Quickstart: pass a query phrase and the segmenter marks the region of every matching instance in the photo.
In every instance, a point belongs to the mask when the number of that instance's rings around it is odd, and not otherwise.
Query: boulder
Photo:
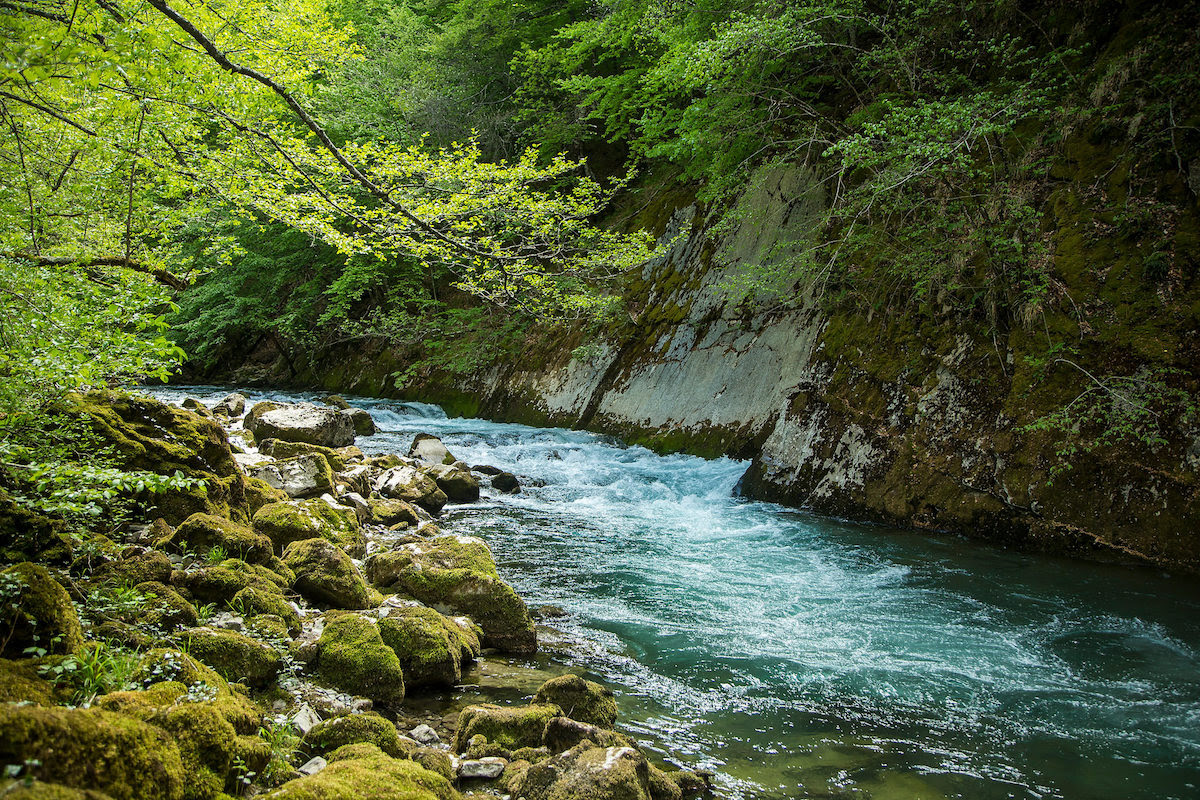
[[[143,599],[131,613],[126,621],[146,627],[169,631],[181,627],[195,626],[199,620],[196,608],[173,588],[161,582],[149,581],[134,585],[134,590],[142,595]]]
[[[320,401],[324,404],[340,410],[346,410],[351,408],[347,401],[340,395],[333,394],[320,399]]]
[[[3,704],[0,708],[0,764],[28,764],[28,774],[40,780],[75,788],[99,790],[114,800],[182,800],[184,796],[185,774],[179,747],[162,728],[120,714],[98,709],[48,708]]]
[[[383,590],[403,592],[444,613],[466,615],[481,627],[486,644],[510,652],[530,653],[537,650],[534,624],[525,604],[512,588],[499,578],[488,546],[475,537],[438,536],[432,539],[407,543],[389,551],[374,554],[367,560],[366,571],[372,583]]]
[[[597,747],[588,741],[566,752],[517,772],[507,780],[507,790],[514,797],[521,797],[527,800],[572,800],[579,798],[602,800],[679,800],[679,788],[649,764],[643,755],[634,747]],[[652,771],[658,773],[652,779]]]
[[[341,747],[328,757],[328,765],[314,775],[298,778],[263,796],[265,800],[395,800],[460,800],[460,796],[447,779],[411,761],[392,758],[373,745],[360,744]]]
[[[173,582],[184,589],[200,602],[224,604],[247,587],[255,587],[265,592],[278,595],[282,600],[282,589],[290,587],[295,575],[288,579],[263,565],[252,565],[239,559],[228,559],[218,564],[204,566],[194,570],[175,574]]]
[[[404,700],[405,688],[403,671],[395,652],[384,644],[378,626],[372,621],[353,614],[343,614],[328,621],[319,639],[315,667],[320,678],[337,688],[385,704],[395,704]]]
[[[449,465],[441,464],[428,467],[423,471],[428,475],[433,478],[437,485],[445,494],[449,501],[464,503],[478,501],[480,494],[479,483],[464,463],[456,462]]]
[[[565,717],[559,717],[550,720],[547,724],[543,736],[543,743],[550,753],[561,753],[585,741],[603,747],[618,746],[616,747],[633,746],[634,742],[624,735],[598,726]]]
[[[452,621],[435,610],[419,606],[387,608],[388,615],[380,619],[378,623],[383,641],[397,654],[404,672],[407,688],[433,687],[450,688],[460,682],[464,648],[461,642],[461,629]]]
[[[68,593],[43,566],[29,562],[23,562],[8,567],[0,572],[0,623],[2,655],[19,658],[28,647],[39,648],[51,654],[74,653],[83,645],[83,635],[78,615]]]
[[[257,426],[259,420],[262,416],[270,411],[284,408],[286,404],[274,401],[260,401],[252,406],[243,423],[243,427],[252,433]]]
[[[28,659],[17,660],[0,659],[0,703],[32,703],[40,705],[52,705],[55,699],[55,686],[40,675],[36,663]]]
[[[485,757],[477,760],[469,759],[460,761],[458,767],[458,777],[462,779],[471,779],[494,780],[502,775],[508,763],[506,759],[498,757]]]
[[[374,488],[382,497],[402,500],[420,505],[433,513],[438,513],[447,501],[447,497],[432,478],[412,466],[402,465],[387,470],[376,478]]]
[[[212,412],[199,400],[192,397],[188,397],[183,400],[181,404],[183,408],[194,412],[205,417],[212,417]]]
[[[208,514],[197,513],[189,517],[166,539],[157,543],[157,547],[169,547],[184,552],[194,552],[203,556],[214,548],[222,548],[226,554],[254,563],[264,563],[274,554],[270,540],[247,527],[225,518]]]
[[[301,631],[301,621],[298,613],[279,591],[266,590],[257,586],[248,586],[236,592],[229,605],[246,618],[251,618],[266,615],[277,617],[283,625],[286,632],[293,637]]]
[[[172,570],[172,566],[166,554],[156,550],[146,550],[139,552],[131,552],[114,561],[107,563],[94,573],[94,577],[100,580],[132,585],[149,581],[163,583],[169,581]]]
[[[333,490],[333,473],[327,460],[321,454],[306,454],[248,467],[246,472],[250,477],[259,479],[271,486],[284,492],[290,497],[307,497],[316,496]]]
[[[290,543],[284,551],[283,560],[296,574],[294,589],[311,602],[328,607],[342,609],[364,609],[371,606],[372,594],[361,574],[348,555],[331,542],[321,537]]]
[[[456,776],[453,759],[449,753],[439,748],[431,746],[422,746],[415,749],[409,758],[427,769],[452,781]]]
[[[273,486],[258,478],[245,476],[245,493],[247,505],[251,515],[264,505],[269,503],[286,501],[289,497],[286,492]]]
[[[376,432],[376,427],[373,418],[365,409],[351,408],[341,409],[341,414],[349,418],[357,436],[373,436]]]
[[[266,439],[259,447],[260,451],[277,459],[291,458],[299,455],[314,454],[320,455],[328,461],[332,470],[336,472],[347,469],[350,465],[362,459],[364,455],[359,448],[352,446],[333,448],[301,442],[295,442],[276,439]]]
[[[335,482],[338,487],[344,487],[347,491],[358,493],[365,498],[372,493],[373,484],[371,468],[364,464],[355,464],[335,474]]]
[[[408,456],[430,464],[441,465],[452,465],[456,460],[438,437],[423,433],[417,434],[409,450]]]
[[[558,705],[570,719],[606,728],[612,728],[617,718],[617,707],[612,691],[594,682],[588,681],[577,675],[567,674],[548,680],[538,690],[533,699],[534,703]]]
[[[251,430],[259,441],[271,438],[335,448],[353,444],[355,437],[354,425],[351,419],[337,410],[305,403],[301,404],[281,406],[252,417],[248,416],[244,424],[247,430]]]
[[[404,523],[414,528],[419,524],[420,518],[415,508],[409,503],[402,500],[371,498],[368,503],[372,521],[378,524],[389,526]]]
[[[237,418],[243,415],[246,409],[247,399],[244,395],[235,392],[226,396],[212,407],[215,414],[223,410],[227,416],[231,418]]]
[[[515,494],[521,491],[520,484],[516,476],[508,472],[501,472],[491,477],[491,486],[498,491],[508,494]]]
[[[208,628],[195,628],[182,633],[190,655],[213,669],[226,680],[261,688],[269,684],[280,669],[280,657],[273,649],[249,637],[233,631]]]
[[[541,745],[547,724],[551,719],[563,716],[562,710],[555,705],[533,705],[505,707],[489,704],[468,706],[460,712],[454,743],[454,753],[464,753],[473,736],[482,735],[491,744],[510,750],[526,747],[537,747]]]
[[[399,758],[409,755],[402,744],[395,725],[376,713],[371,712],[336,717],[317,723],[304,735],[302,745],[306,753],[317,755],[326,755],[345,745],[367,743],[374,745],[387,755]]]
[[[315,538],[323,538],[335,543],[351,556],[358,558],[365,555],[366,541],[358,521],[357,513],[351,508],[332,505],[321,497],[308,500],[269,504],[255,512],[252,522],[255,531],[268,537],[276,549],[280,551],[292,542]]]

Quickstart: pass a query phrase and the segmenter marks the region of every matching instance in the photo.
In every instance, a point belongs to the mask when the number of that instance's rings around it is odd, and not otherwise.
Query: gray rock
[[[368,502],[363,496],[356,492],[346,492],[340,499],[346,504],[354,509],[361,525],[369,522],[371,518],[371,511]]]
[[[355,438],[354,421],[349,417],[335,409],[308,404],[297,404],[273,409],[246,421],[246,427],[253,432],[258,439],[274,438],[294,442],[300,442],[334,448],[352,445]]]
[[[321,717],[306,702],[291,716],[290,721],[295,728],[302,736],[306,734],[316,725],[321,721]]]
[[[415,468],[407,465],[401,465],[387,470],[375,480],[375,490],[385,498],[403,500],[420,505],[435,513],[441,510],[447,501],[447,496],[432,478]]]
[[[428,434],[418,434],[414,439],[408,454],[410,458],[415,458],[430,464],[453,464],[456,460],[451,454],[439,438]]]
[[[500,777],[508,763],[505,759],[498,757],[486,757],[478,759],[461,760],[458,765],[458,777],[465,779],[485,779],[490,780]]]
[[[433,728],[426,724],[422,724],[417,726],[410,731],[411,738],[424,745],[432,745],[440,743],[440,737]]]
[[[317,454],[305,454],[296,457],[274,461],[260,465],[246,467],[247,474],[260,479],[272,486],[285,492],[291,497],[307,497],[333,491],[332,474],[325,458]]]
[[[504,493],[511,494],[519,493],[521,489],[519,481],[512,473],[506,472],[501,472],[492,477],[491,482],[492,487],[497,490]]]
[[[473,502],[479,499],[480,493],[478,482],[472,474],[467,466],[460,461],[450,465],[438,464],[425,468],[424,472],[435,480],[438,488],[442,490],[451,502]]]
[[[357,436],[373,436],[376,432],[376,426],[370,413],[363,409],[353,408],[347,408],[340,411],[341,414],[349,419]]]
[[[316,756],[297,769],[297,772],[303,776],[309,776],[317,774],[327,766],[327,761],[320,756]]]
[[[216,413],[223,411],[231,418],[236,418],[241,416],[245,411],[247,400],[244,395],[237,393],[231,393],[218,402],[213,408],[213,412]]]

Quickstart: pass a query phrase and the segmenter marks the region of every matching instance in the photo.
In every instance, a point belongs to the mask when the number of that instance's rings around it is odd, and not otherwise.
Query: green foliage
[[[93,643],[86,646],[78,653],[44,665],[39,670],[42,676],[61,686],[69,687],[72,692],[72,700],[75,705],[89,707],[97,696],[111,692],[129,690],[137,685],[131,680],[138,663],[138,654],[119,648],[111,647],[104,643]]]

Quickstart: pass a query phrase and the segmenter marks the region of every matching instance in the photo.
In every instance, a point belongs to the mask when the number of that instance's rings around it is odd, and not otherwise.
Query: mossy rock
[[[301,631],[301,620],[295,608],[278,592],[266,591],[258,587],[250,586],[236,592],[230,603],[230,607],[249,618],[264,615],[277,617],[283,625],[285,633],[294,637]]]
[[[202,555],[217,547],[222,548],[229,555],[249,562],[262,563],[268,560],[273,554],[270,540],[246,526],[234,522],[229,519],[208,514],[194,514],[181,523],[167,540],[157,543],[158,547],[172,548],[181,552],[190,551]]]
[[[336,688],[386,704],[396,704],[403,700],[405,692],[404,677],[401,665],[394,651],[385,645],[377,624],[354,614],[343,614],[327,622],[319,640],[316,671],[321,678]]]
[[[23,562],[0,571],[0,596],[7,599],[0,609],[0,629],[7,633],[1,655],[20,656],[26,648],[35,646],[57,654],[76,652],[83,645],[83,635],[78,615],[67,591],[52,576],[46,568],[38,564]]]
[[[265,439],[258,448],[263,453],[277,459],[283,459],[305,454],[317,454],[325,458],[333,472],[340,472],[346,469],[353,462],[361,459],[364,455],[360,449],[352,445],[345,447],[333,448],[301,442],[293,442],[276,439]]]
[[[491,743],[509,750],[541,746],[547,723],[552,719],[563,716],[562,709],[553,705],[533,705],[505,707],[487,704],[469,706],[460,713],[454,746],[455,752],[464,752],[473,736],[482,735]]]
[[[511,795],[529,800],[583,800],[593,798],[608,800],[680,800],[679,788],[663,776],[661,781],[650,778],[652,768],[641,753],[634,747],[598,747],[588,741],[566,752],[516,773],[507,781],[506,788]]]
[[[533,699],[533,703],[558,705],[568,717],[578,721],[606,728],[612,728],[615,724],[617,716],[617,707],[612,691],[597,683],[588,681],[577,675],[567,674],[548,680],[539,688]]]
[[[423,767],[452,781],[456,776],[450,754],[441,749],[427,746],[423,746],[415,749],[409,758]]]
[[[195,607],[173,588],[161,582],[147,581],[136,585],[134,589],[146,598],[139,606],[136,619],[128,621],[164,630],[193,626],[198,623],[198,614]]]
[[[0,795],[7,800],[112,800],[112,796],[90,789],[80,789],[36,780],[27,786],[22,783],[12,783],[7,785],[0,780]]]
[[[346,609],[364,609],[371,606],[372,594],[358,569],[344,552],[326,539],[315,538],[291,543],[285,550],[283,560],[296,574],[294,589],[309,601],[328,607]]]
[[[21,764],[31,760],[40,761],[29,770],[35,778],[73,788],[98,790],[117,800],[183,800],[186,781],[179,748],[165,730],[133,718],[100,709],[72,709],[31,706],[0,705],[0,764]]]
[[[453,688],[461,679],[461,668],[463,659],[462,628],[435,610],[424,607],[390,607],[388,616],[379,620],[378,624],[383,641],[395,652],[403,667],[407,688],[428,687]]]
[[[420,523],[420,517],[415,508],[409,503],[403,500],[378,498],[372,498],[367,501],[371,517],[371,521],[381,525],[390,526],[402,523],[414,528]]]
[[[243,427],[253,435],[253,430],[256,426],[259,419],[266,413],[270,411],[285,407],[286,404],[273,401],[260,401],[252,406],[249,412],[247,412],[243,421]]]
[[[284,619],[276,614],[258,614],[245,619],[245,625],[250,634],[257,639],[275,642],[282,644],[287,642],[294,634]]]
[[[248,476],[244,477],[246,501],[251,514],[255,513],[264,506],[273,503],[289,500],[287,493],[271,485],[259,478]]]
[[[176,472],[205,481],[205,489],[174,490],[142,498],[144,505],[156,507],[169,523],[176,524],[194,513],[216,514],[244,521],[249,517],[242,476],[235,461],[223,428],[215,421],[149,398],[131,396],[115,392],[92,392],[85,395],[69,395],[67,412],[85,418],[94,432],[117,454],[123,468],[149,471],[162,475],[172,475]]]
[[[366,744],[344,746],[330,755],[328,766],[316,774],[291,781],[265,796],[265,800],[398,800],[461,800],[460,796],[447,779],[412,761],[392,758],[374,746]]]
[[[142,552],[124,556],[106,564],[96,571],[94,575],[96,579],[132,585],[147,582],[168,583],[172,570],[172,565],[166,554],[156,550],[147,550]]]
[[[128,623],[118,620],[108,620],[91,629],[90,636],[116,646],[137,650],[146,650],[152,647],[159,641],[159,637],[141,630]]]
[[[55,687],[48,681],[41,677],[35,665],[28,660],[16,660],[0,659],[0,703],[31,702],[40,705],[51,705],[55,700]]]
[[[490,551],[481,540],[470,537],[440,536],[427,541],[412,542],[392,550],[372,555],[365,567],[373,584],[382,589],[402,592],[444,613],[467,615],[480,626],[487,644],[509,652],[530,653],[537,649],[534,624],[525,604],[512,588],[498,577]]]
[[[318,723],[303,737],[302,748],[309,756],[326,755],[345,745],[367,743],[378,747],[383,753],[396,758],[408,757],[409,753],[403,745],[395,725],[376,713],[362,713],[335,717]]]
[[[334,542],[352,557],[362,558],[366,551],[366,541],[358,521],[356,512],[350,508],[335,508],[323,499],[315,498],[303,501],[272,503],[258,510],[253,517],[254,530],[268,537],[276,548],[280,551],[292,542],[315,538],[324,538]]]
[[[239,559],[228,559],[219,564],[206,566],[176,576],[176,582],[200,601],[224,604],[245,588],[251,587],[282,597],[282,590],[288,586],[284,578],[276,572],[261,565],[251,565]]]
[[[74,542],[67,532],[63,521],[41,515],[17,503],[4,490],[0,488],[0,563],[12,563],[24,561],[34,561],[44,564],[65,564],[70,562],[73,556]]]
[[[570,749],[586,741],[602,747],[631,747],[636,745],[629,737],[606,728],[572,719],[564,716],[550,720],[547,724],[543,736],[543,743],[548,750],[554,753],[559,753]]]
[[[171,651],[191,661],[196,669],[179,671],[180,678],[188,679],[204,676],[204,680],[171,680],[152,682],[142,689],[109,693],[97,699],[96,705],[101,708],[153,722],[163,709],[189,702],[212,706],[232,728],[237,735],[251,735],[257,732],[263,717],[262,710],[213,671],[189,656],[184,656],[178,651]],[[188,699],[189,687],[194,687],[199,682],[211,687],[205,694],[212,699],[204,699],[197,695]]]
[[[183,633],[189,655],[211,667],[226,680],[239,682],[258,687],[266,686],[273,680],[280,668],[280,656],[275,650],[247,636],[233,631],[208,628],[196,628]]]

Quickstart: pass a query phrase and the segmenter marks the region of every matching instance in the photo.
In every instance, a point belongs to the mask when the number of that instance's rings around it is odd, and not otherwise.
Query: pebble
[[[440,736],[433,728],[426,724],[422,724],[417,726],[410,731],[411,737],[421,743],[427,745],[431,745],[440,743]]]
[[[308,704],[304,704],[291,718],[292,725],[303,735],[307,734],[313,727],[321,721],[321,718]]]
[[[319,755],[311,759],[296,770],[303,776],[308,776],[317,774],[327,766],[327,761]]]

